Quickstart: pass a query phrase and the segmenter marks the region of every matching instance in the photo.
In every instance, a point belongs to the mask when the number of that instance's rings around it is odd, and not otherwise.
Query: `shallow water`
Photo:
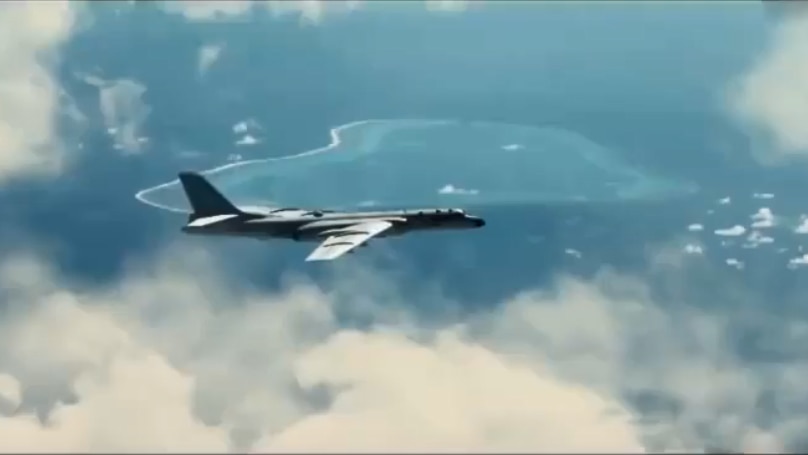
[[[369,120],[341,126],[332,130],[332,142],[329,146],[290,157],[245,161],[206,171],[213,183],[238,204],[350,207],[373,206],[491,206],[507,204],[584,202],[602,202],[622,200],[661,200],[690,194],[698,190],[694,184],[654,174],[627,163],[619,152],[600,145],[575,132],[555,127],[536,127],[520,125],[442,120]],[[184,210],[186,206],[178,181],[174,181],[138,193],[138,199],[161,208]]]

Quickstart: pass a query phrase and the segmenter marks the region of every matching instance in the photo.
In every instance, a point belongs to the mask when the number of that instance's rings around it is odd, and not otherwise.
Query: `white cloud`
[[[326,14],[332,14],[350,12],[360,7],[362,2],[357,0],[342,0],[338,1],[330,0],[298,0],[294,1],[282,0],[272,0],[260,3],[274,14],[279,15],[290,14],[299,14],[302,20],[309,23],[318,23],[322,21]]]
[[[579,259],[580,258],[582,257],[582,253],[576,249],[568,248],[564,250],[564,253],[568,255]]]
[[[7,2],[0,10],[0,151],[0,184],[13,177],[44,176],[57,174],[64,168],[66,156],[63,146],[57,139],[55,133],[61,90],[51,67],[55,62],[51,55],[71,35],[76,17],[76,5],[65,1],[43,2]]]
[[[247,121],[243,121],[236,124],[232,126],[232,131],[237,134],[246,133],[248,130],[249,125]]]
[[[9,375],[0,373],[0,415],[7,415],[13,413],[18,407],[22,400],[22,393],[19,382],[13,377]]]
[[[7,261],[2,274],[4,290],[17,297],[11,304],[15,316],[2,321],[0,367],[29,388],[65,381],[75,391],[77,402],[52,407],[46,426],[22,413],[0,418],[0,450],[107,451],[221,451],[231,447],[232,430],[259,432],[253,450],[429,450],[433,449],[506,450],[581,450],[638,451],[641,447],[629,413],[610,397],[503,354],[491,341],[469,339],[462,331],[447,327],[418,340],[405,322],[363,332],[338,329],[334,313],[337,302],[325,292],[304,283],[275,296],[248,295],[225,287],[203,257],[191,255],[190,265],[168,262],[141,276],[132,276],[113,288],[88,292],[70,291],[39,262],[27,258]],[[328,389],[333,397],[330,407],[318,410],[295,386],[305,389]],[[202,419],[219,424],[204,425]]]
[[[754,193],[752,198],[759,199],[773,199],[775,195],[771,193]]]
[[[793,268],[807,266],[808,264],[808,254],[804,254],[804,255],[794,258],[790,259],[789,262],[789,268]]]
[[[360,6],[361,2],[356,0],[284,0],[248,1],[241,0],[229,1],[192,1],[178,2],[161,2],[161,6],[167,11],[182,14],[188,19],[194,21],[202,21],[225,20],[229,18],[241,16],[249,13],[255,8],[265,8],[275,15],[298,14],[302,21],[310,23],[319,23],[326,14],[330,14],[351,11]]]
[[[161,2],[160,5],[164,10],[184,15],[187,19],[195,21],[207,21],[221,19],[245,14],[253,7],[253,3],[248,0],[189,0],[181,2],[167,1]]]
[[[718,229],[714,231],[715,234],[721,236],[741,236],[746,232],[746,228],[740,225],[736,225],[729,228]]]
[[[197,68],[199,75],[205,75],[210,68],[219,58],[224,48],[224,44],[208,44],[200,47],[197,59]]]
[[[315,24],[320,22],[330,15],[347,13],[362,7],[365,1],[361,0],[282,0],[246,1],[242,0],[228,1],[198,1],[190,0],[179,2],[166,1],[160,3],[164,10],[184,15],[188,19],[194,21],[206,21],[223,20],[248,14],[255,8],[265,8],[273,14],[279,16],[291,14],[298,15],[303,23]],[[464,11],[472,4],[465,0],[424,0],[423,4],[426,10],[436,12],[459,12]]]
[[[40,261],[30,257],[4,258],[0,283],[8,310],[0,324],[0,394],[13,402],[20,386],[25,390],[19,413],[0,416],[0,451],[308,451],[563,451],[640,452],[644,447],[699,450],[709,446],[779,448],[800,437],[807,428],[797,415],[786,415],[766,432],[750,420],[758,405],[757,396],[765,390],[784,402],[803,403],[808,399],[801,380],[808,365],[781,363],[762,373],[743,364],[724,346],[724,321],[694,312],[664,312],[639,281],[604,273],[591,283],[562,279],[552,292],[525,291],[490,311],[446,327],[427,324],[396,310],[403,304],[394,293],[372,291],[390,286],[371,274],[361,274],[362,287],[350,276],[329,290],[300,281],[275,294],[263,295],[228,286],[214,269],[215,259],[189,251],[168,251],[165,259],[102,289],[72,288]],[[632,391],[660,394],[681,410],[677,415],[661,413],[654,419],[640,418],[620,398]],[[378,323],[365,330],[339,328],[336,313],[362,306]],[[31,401],[46,405],[47,424],[29,416]],[[56,404],[51,398],[71,389],[75,399]],[[786,322],[778,333],[792,333]],[[788,346],[805,345],[788,338]]]
[[[235,145],[240,146],[244,146],[255,145],[259,143],[260,141],[253,136],[248,134],[246,135],[235,142]]]
[[[635,452],[642,451],[637,435],[629,420],[630,415],[617,404],[590,389],[563,382],[548,373],[542,374],[517,361],[508,360],[502,354],[463,339],[457,334],[445,330],[427,345],[397,334],[377,333],[368,334],[343,332],[310,352],[300,364],[299,377],[302,383],[326,384],[335,387],[353,385],[352,389],[341,394],[327,413],[310,416],[295,424],[260,449],[267,450],[309,449],[316,451],[350,450],[359,451],[444,451],[451,450],[524,452],[539,449],[572,452],[595,450],[610,452],[625,450]],[[576,432],[581,438],[567,437]]]
[[[727,197],[720,199],[719,199],[718,203],[722,205],[726,205],[731,203],[731,197],[727,196],[729,197]]]
[[[773,145],[766,147],[764,158],[779,158],[798,156],[805,157],[808,152],[808,130],[805,125],[808,114],[808,15],[795,15],[780,23],[773,36],[769,47],[750,69],[735,80],[729,90],[729,104],[733,114],[744,124],[765,134],[772,139]]]
[[[134,80],[122,79],[111,81],[106,81],[93,76],[83,76],[84,81],[91,85],[98,87],[100,108],[109,133],[115,140],[115,148],[131,154],[141,152],[148,141],[142,134],[142,128],[151,110],[142,99],[143,95],[146,91],[146,87]]]
[[[801,218],[800,223],[795,229],[795,233],[800,234],[808,234],[808,216],[803,215]]]
[[[744,268],[744,263],[736,258],[729,258],[725,260],[725,263],[730,266],[734,267],[740,270]]]
[[[748,248],[756,248],[763,244],[770,244],[774,242],[774,238],[770,236],[763,235],[760,231],[752,231],[747,237],[745,242],[741,247]]]
[[[684,252],[687,254],[696,254],[698,255],[703,254],[703,248],[701,245],[693,244],[687,244],[684,248]]]
[[[695,232],[702,231],[704,228],[705,227],[701,224],[690,224],[687,229],[689,230],[687,231]]]
[[[451,184],[448,184],[438,189],[438,193],[444,195],[476,195],[480,192],[475,189],[470,189],[458,188]]]
[[[759,209],[755,214],[751,215],[753,221],[751,227],[756,229],[765,228],[772,228],[775,224],[775,218],[771,210],[771,209],[764,207]]]

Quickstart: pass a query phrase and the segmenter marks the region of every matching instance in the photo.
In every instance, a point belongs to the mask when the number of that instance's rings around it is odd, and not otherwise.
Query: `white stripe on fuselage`
[[[199,227],[206,226],[212,224],[229,219],[235,218],[239,215],[231,214],[226,214],[224,215],[219,215],[199,218],[194,220],[187,225],[190,227]]]

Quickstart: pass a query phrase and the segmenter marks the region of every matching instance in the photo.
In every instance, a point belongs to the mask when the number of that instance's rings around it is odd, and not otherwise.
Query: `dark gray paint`
[[[240,208],[233,205],[200,174],[183,171],[179,177],[193,210],[183,231],[188,234],[200,235],[245,237],[260,239],[289,239],[297,241],[322,241],[329,237],[329,231],[371,222],[382,221],[391,222],[393,226],[373,237],[386,237],[399,236],[413,231],[467,229],[483,227],[486,223],[482,218],[468,215],[462,209],[446,209],[432,208],[408,210],[353,212],[343,212],[324,210],[310,210],[295,208]]]

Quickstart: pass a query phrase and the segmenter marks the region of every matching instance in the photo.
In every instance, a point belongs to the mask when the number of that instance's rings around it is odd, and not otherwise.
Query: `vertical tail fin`
[[[179,178],[189,202],[193,210],[192,217],[205,217],[229,214],[239,214],[242,212],[228,200],[206,179],[202,175],[192,172],[180,172]]]

